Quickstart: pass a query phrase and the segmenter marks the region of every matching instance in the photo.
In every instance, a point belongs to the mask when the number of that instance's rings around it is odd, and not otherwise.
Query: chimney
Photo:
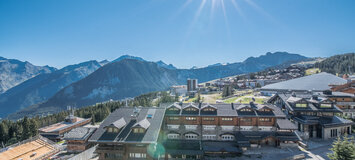
[[[131,116],[131,120],[137,120],[137,119],[139,115],[140,109],[137,107],[135,107],[133,111],[133,114]]]
[[[251,108],[255,109],[256,107],[254,103],[255,102],[251,102],[249,103]]]
[[[231,107],[233,111],[234,109],[234,103],[231,103]]]
[[[325,90],[324,89],[323,94],[328,95],[332,95],[332,91],[330,90]]]
[[[294,92],[292,92],[292,97],[296,97],[296,93]]]
[[[316,95],[312,95],[312,99],[314,100],[318,100],[318,96]]]

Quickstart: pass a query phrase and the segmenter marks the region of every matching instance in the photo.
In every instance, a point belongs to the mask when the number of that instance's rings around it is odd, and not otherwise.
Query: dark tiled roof
[[[165,112],[165,108],[149,107],[144,108],[140,108],[139,114],[136,119],[131,116],[135,109],[132,107],[123,107],[116,110],[109,115],[103,122],[97,130],[92,136],[89,141],[91,142],[102,141],[116,142],[125,143],[152,143],[157,141],[160,130]],[[118,133],[107,133],[104,127],[113,123],[122,118],[128,123]],[[146,119],[150,124],[145,133],[140,133],[140,136],[134,134],[130,129],[138,122],[143,121],[142,125],[146,126]],[[147,118],[148,113],[154,113],[151,118]],[[150,110],[155,110],[155,112],[151,112]]]
[[[337,116],[332,116],[334,117],[321,117],[319,120],[321,125],[323,125],[325,127],[330,127],[334,126],[345,125],[354,124],[354,122],[345,119]]]
[[[313,111],[332,112],[341,112],[341,110],[333,104],[331,108],[320,108],[319,105],[323,103],[328,103],[332,104],[334,102],[329,101],[327,97],[323,97],[316,94],[302,92],[299,93],[292,93],[294,94],[288,93],[281,93],[275,94],[272,98],[271,97],[269,102],[273,101],[274,98],[279,97],[285,102],[285,104],[286,108],[292,111]],[[309,105],[306,107],[295,107],[294,104],[300,101],[303,103],[307,103]],[[317,96],[317,99],[314,99],[313,96]]]
[[[324,72],[320,73],[311,75],[298,78],[285,81],[268,85],[265,86],[260,89],[263,90],[284,90],[289,91],[287,90],[298,91],[309,91],[307,90],[321,91],[330,89],[329,85],[334,84],[344,84],[348,82],[344,79],[336,76],[335,75]]]
[[[203,111],[200,107],[198,111],[194,112],[188,112],[184,111],[177,113],[179,112],[171,112],[167,111],[166,114],[171,115],[190,115],[201,116],[199,115],[208,116],[218,116],[223,117],[223,116],[227,117],[236,116],[244,116],[249,117],[253,116],[272,117],[285,117],[285,115],[281,110],[281,109],[277,107],[272,104],[254,104],[252,108],[249,104],[241,104],[237,103],[231,104],[220,103],[216,104],[207,104],[204,103],[200,104],[194,104],[194,106],[204,106],[209,105],[214,107],[212,108],[216,108],[216,112],[211,112]],[[251,108],[253,112],[242,112],[236,110],[238,110],[245,107],[250,108]],[[260,110],[264,108],[267,108],[272,110],[272,112],[263,112]],[[183,108],[187,108],[186,107],[191,104],[182,104]],[[168,106],[170,105],[165,105]]]
[[[125,118],[120,118],[120,119],[116,121],[111,124],[112,125],[120,129],[121,128],[125,126],[127,124],[125,120],[123,119]]]
[[[96,129],[97,128],[89,128],[83,127],[80,127],[73,129],[69,132],[64,135],[64,139],[67,140],[84,140],[90,137]]]
[[[293,123],[287,119],[277,119],[277,122],[278,128],[286,130],[297,130],[297,126]]]

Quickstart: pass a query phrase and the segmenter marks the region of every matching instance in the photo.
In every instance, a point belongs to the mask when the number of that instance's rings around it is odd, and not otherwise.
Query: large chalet
[[[327,90],[323,93],[311,92],[302,92],[282,93],[280,92],[271,97],[268,101],[268,103],[272,103],[282,109],[286,115],[288,119],[292,120],[298,127],[301,137],[305,139],[314,138],[321,138],[326,139],[339,136],[345,134],[351,134],[351,126],[354,122],[339,117],[342,113],[341,109],[338,108],[335,104],[335,102],[331,101],[326,95]]]
[[[295,147],[300,138],[293,131],[297,129],[295,125],[285,118],[285,114],[277,107],[271,104],[266,104],[262,105],[253,103],[247,104],[214,104],[192,103],[176,103],[172,104],[167,104],[160,107],[146,107],[142,108],[124,107],[116,110],[104,121],[90,139],[89,142],[95,143],[99,145],[96,151],[99,155],[99,159],[139,159],[137,158],[151,159],[164,158],[201,159],[206,156],[236,156],[251,147],[261,147],[266,145],[278,147]]]

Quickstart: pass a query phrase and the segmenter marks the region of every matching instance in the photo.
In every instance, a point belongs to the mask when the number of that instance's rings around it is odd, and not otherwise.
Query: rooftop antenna
[[[73,107],[71,111],[73,112],[71,113],[73,117],[74,115],[75,107]]]

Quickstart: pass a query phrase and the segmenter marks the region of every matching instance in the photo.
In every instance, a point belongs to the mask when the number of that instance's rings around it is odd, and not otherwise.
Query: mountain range
[[[53,113],[63,110],[69,105],[76,107],[81,107],[112,99],[117,100],[123,99],[129,97],[134,97],[144,93],[168,89],[171,85],[178,85],[185,84],[187,78],[196,78],[201,82],[205,82],[211,80],[234,75],[252,72],[256,72],[264,69],[291,61],[293,62],[307,59],[308,58],[297,54],[292,54],[285,52],[277,52],[273,53],[268,53],[265,55],[257,57],[251,57],[242,62],[232,63],[221,65],[216,65],[202,68],[192,69],[177,69],[171,65],[167,65],[163,62],[150,62],[140,58],[126,55],[115,60],[101,67],[81,80],[72,83],[61,89],[46,101],[22,109],[14,114],[9,115],[9,119],[15,119],[23,117],[25,115],[33,116],[33,115]],[[0,102],[0,107],[3,108],[3,106]]]
[[[89,61],[78,64],[71,65],[55,71],[48,73],[41,74],[35,77],[31,78],[24,82],[10,89],[4,93],[0,95],[0,109],[1,107],[0,117],[4,116],[9,113],[13,113],[14,112],[32,105],[46,101],[47,99],[51,97],[61,89],[85,77],[93,72],[102,66],[96,61]]]
[[[26,61],[26,62],[21,61],[14,59],[7,59],[3,57],[0,57],[0,94],[17,85],[31,78],[41,74],[50,73],[56,70],[56,68],[47,66],[36,66]]]

